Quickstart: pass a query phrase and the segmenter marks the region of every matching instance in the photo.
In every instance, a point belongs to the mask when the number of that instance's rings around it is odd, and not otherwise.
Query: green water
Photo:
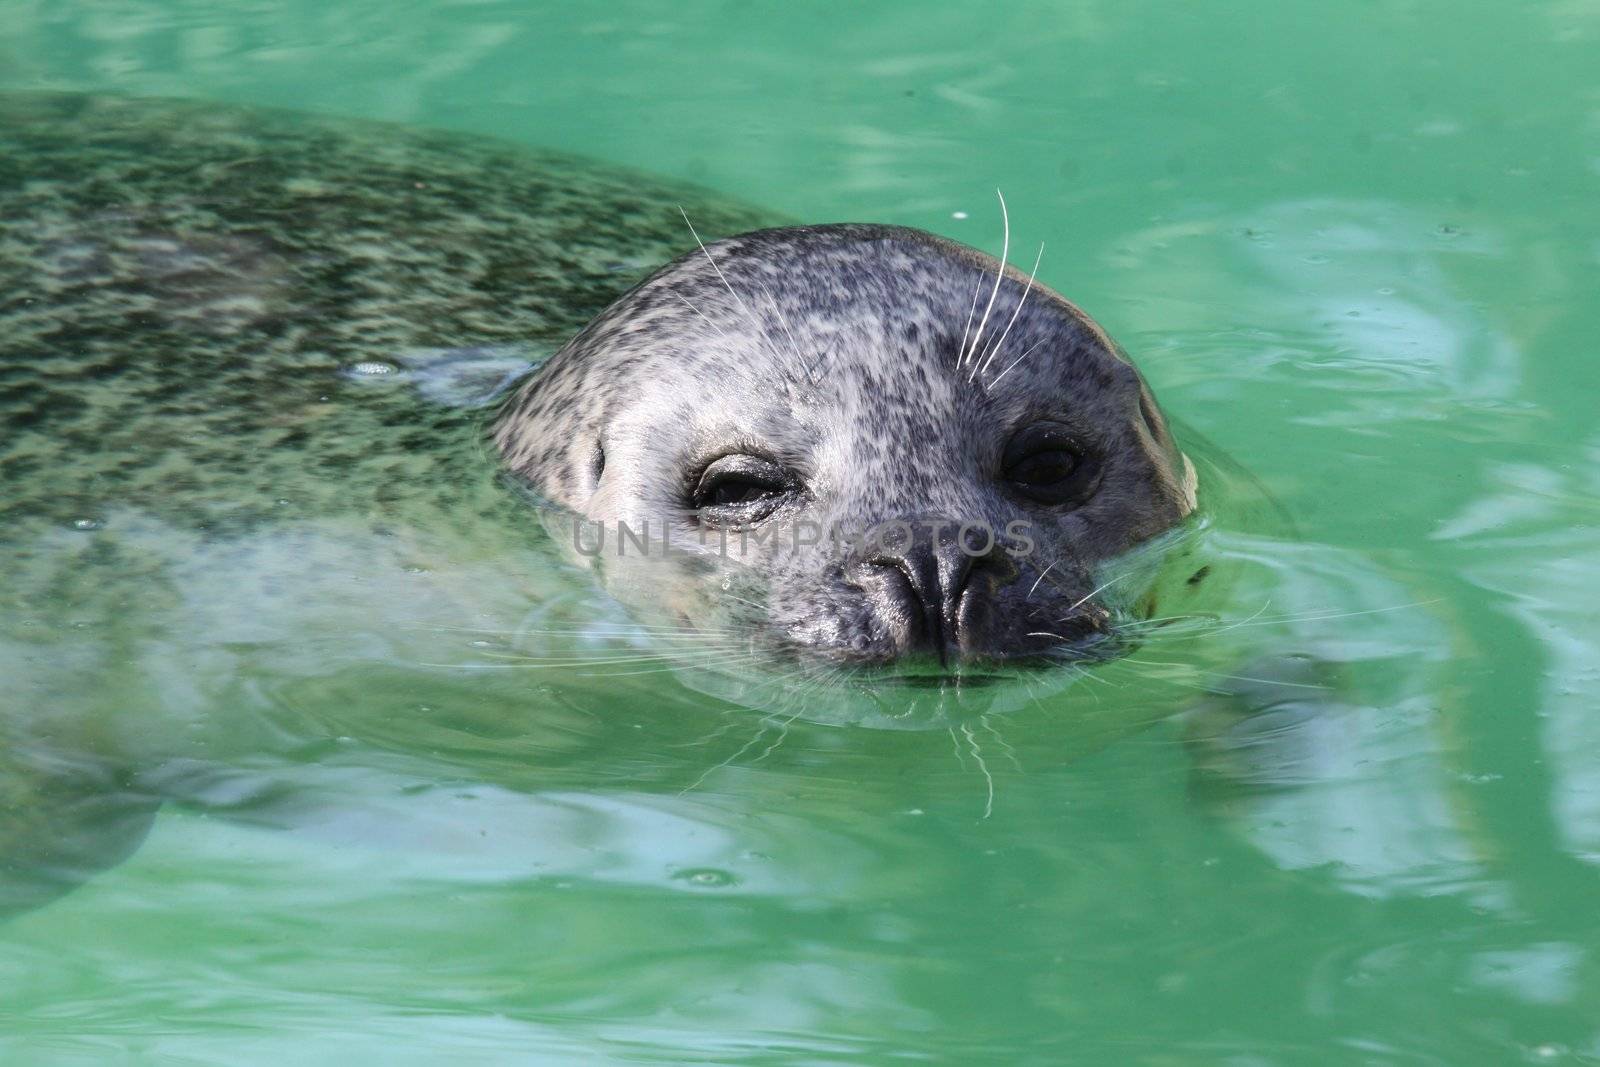
[[[1039,276],[1092,311],[1143,365],[1163,404],[1255,473],[1296,520],[1300,542],[1261,541],[1301,643],[1351,666],[1349,684],[1277,723],[1256,772],[1220,785],[1170,722],[1091,744],[1075,721],[1152,692],[1136,663],[1116,667],[1092,704],[1078,692],[971,737],[792,724],[785,734],[719,711],[696,718],[649,676],[594,680],[586,695],[545,694],[516,728],[440,727],[433,752],[334,724],[278,767],[297,795],[239,821],[192,807],[166,810],[134,856],[63,899],[0,924],[0,1061],[8,1063],[808,1063],[1472,1064],[1600,1062],[1600,669],[1593,604],[1600,595],[1600,78],[1600,8],[1577,0],[1470,8],[1440,3],[1280,4],[1209,10],[1171,3],[1003,4],[422,4],[47,4],[0,0],[0,86],[191,96],[425,123],[564,148],[693,180],[808,221],[863,219],[919,225],[999,252],[994,187],[1005,190],[1017,248],[1046,245]],[[247,692],[266,735],[290,722],[307,737],[329,706],[450,708],[465,681],[353,674]]]

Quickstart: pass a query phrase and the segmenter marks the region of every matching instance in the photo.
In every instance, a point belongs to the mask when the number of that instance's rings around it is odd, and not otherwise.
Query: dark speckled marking
[[[555,348],[649,268],[692,246],[679,206],[707,233],[725,234],[770,220],[697,191],[589,162],[486,139],[395,126],[196,103],[51,94],[0,94],[0,537],[17,522],[66,524],[124,506],[221,532],[282,514],[385,513],[416,506],[458,514],[494,467],[477,441],[478,415],[421,401],[415,390],[372,388],[341,373],[349,364],[420,350],[516,345]]]

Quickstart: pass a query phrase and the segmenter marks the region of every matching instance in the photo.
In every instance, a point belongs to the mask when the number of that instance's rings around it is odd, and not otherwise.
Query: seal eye
[[[1086,497],[1096,484],[1097,466],[1090,455],[1063,425],[1042,423],[1025,428],[1016,435],[1007,447],[1002,462],[1003,478],[1021,495],[1042,503],[1055,504],[1075,503]]]
[[[1077,466],[1078,457],[1072,452],[1062,449],[1053,449],[1035,453],[1024,458],[1007,470],[1007,477],[1019,486],[1041,488],[1053,485],[1069,477]]]
[[[795,488],[795,478],[786,469],[766,459],[748,455],[731,455],[718,458],[702,472],[692,495],[691,505],[705,521],[718,525],[755,523],[767,518]]]

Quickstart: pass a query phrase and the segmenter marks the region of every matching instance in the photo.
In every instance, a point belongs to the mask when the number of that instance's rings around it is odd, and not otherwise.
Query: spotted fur
[[[649,269],[692,245],[680,208],[704,230],[728,234],[772,219],[691,189],[590,162],[479,137],[210,104],[58,94],[0,94],[0,524],[0,538],[9,525],[94,521],[113,508],[132,508],[221,533],[285,515],[371,514],[418,505],[460,514],[493,465],[482,453],[478,413],[423,402],[414,390],[369,388],[346,371],[361,360],[395,363],[411,351],[496,346],[552,350]]]

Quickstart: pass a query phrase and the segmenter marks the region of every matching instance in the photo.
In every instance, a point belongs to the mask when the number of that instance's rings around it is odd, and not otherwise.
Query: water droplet
[[[731,873],[711,868],[695,868],[677,871],[673,877],[679,880],[688,882],[698,887],[707,888],[723,888],[737,884],[737,881]]]
[[[488,648],[493,647],[493,643],[487,640],[483,640],[482,639],[470,641],[470,646],[477,648]]]
[[[399,369],[395,364],[379,361],[360,361],[349,366],[346,371],[352,376],[360,378],[373,378],[384,377],[396,373]]]
[[[74,529],[81,531],[92,531],[104,528],[105,524],[103,520],[88,518],[81,518],[73,521],[72,525]]]
[[[969,217],[968,213],[964,211],[956,211],[951,214],[951,218],[958,220],[964,220]]]

